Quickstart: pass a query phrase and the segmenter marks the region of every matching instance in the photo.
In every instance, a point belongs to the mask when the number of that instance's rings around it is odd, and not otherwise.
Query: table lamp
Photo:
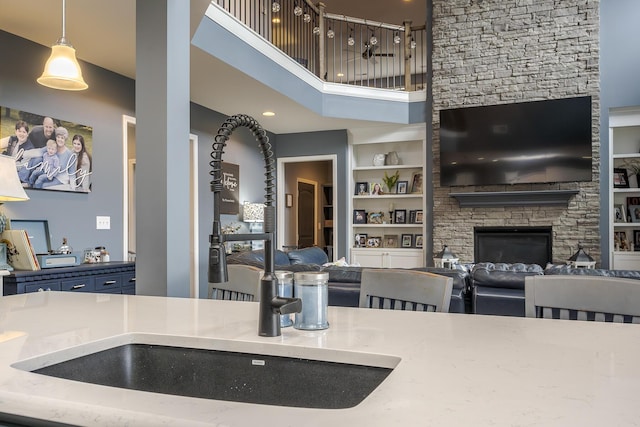
[[[264,220],[264,211],[265,205],[262,203],[253,203],[245,202],[243,205],[243,221],[249,223],[249,229],[250,233],[261,233]],[[259,241],[251,241],[252,250],[262,249],[263,242]]]
[[[15,159],[9,156],[0,155],[0,206],[5,202],[14,201],[24,201],[29,199],[24,190],[18,176],[17,172]],[[0,242],[0,269],[12,271],[13,269],[7,262],[7,245]],[[4,231],[8,220],[4,213],[0,209],[0,234]]]

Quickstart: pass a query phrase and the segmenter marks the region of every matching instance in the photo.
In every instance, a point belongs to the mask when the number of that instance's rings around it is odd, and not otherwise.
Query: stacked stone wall
[[[600,159],[599,50],[599,0],[433,0],[433,101],[434,143],[432,148],[434,157],[433,232],[434,251],[438,252],[445,243],[465,262],[474,262],[473,227],[504,226],[553,226],[553,262],[564,263],[577,249],[578,243],[582,243],[588,253],[600,263],[599,206]],[[441,109],[565,98],[579,96],[592,96],[592,182],[487,186],[440,187],[439,164],[439,113]],[[456,200],[448,195],[452,192],[546,190],[567,190],[579,190],[578,194],[570,199],[568,207],[529,206],[525,207],[483,207],[461,208]]]

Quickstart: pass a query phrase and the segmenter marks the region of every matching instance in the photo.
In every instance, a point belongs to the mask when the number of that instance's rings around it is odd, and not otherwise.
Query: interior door
[[[298,181],[298,210],[297,214],[298,234],[298,240],[297,244],[299,248],[312,247],[315,243],[315,223],[315,185]]]

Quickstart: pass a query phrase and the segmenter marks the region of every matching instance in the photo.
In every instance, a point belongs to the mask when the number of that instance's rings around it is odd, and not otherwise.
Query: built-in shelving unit
[[[425,172],[426,142],[426,124],[417,125],[380,127],[351,130],[349,136],[351,179],[350,185],[351,191],[349,229],[350,261],[367,267],[402,268],[421,267],[425,265],[423,242],[425,238],[424,213],[426,209],[422,183]],[[398,184],[389,190],[384,184],[385,172],[389,177],[397,172],[399,176]],[[378,164],[387,155],[387,163],[392,156],[388,153],[397,153],[397,164]],[[382,188],[382,194],[376,194],[371,190],[378,183]]]
[[[333,216],[333,184],[322,184],[323,210],[323,220],[322,225],[324,249],[327,254],[329,260],[333,262],[333,235],[334,231]]]
[[[640,107],[615,109],[611,111],[609,121],[610,169],[611,173],[608,179],[610,192],[611,214],[609,223],[610,251],[610,265],[612,269],[623,269],[640,270],[640,183],[632,165],[637,165],[640,169]]]

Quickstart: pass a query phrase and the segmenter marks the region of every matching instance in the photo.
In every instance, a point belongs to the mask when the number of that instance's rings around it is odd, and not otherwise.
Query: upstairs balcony
[[[263,38],[325,82],[398,91],[420,91],[426,89],[426,28],[424,23],[416,25],[406,20],[402,26],[333,14],[325,10],[323,3],[313,4],[307,0],[214,0],[212,1]]]

